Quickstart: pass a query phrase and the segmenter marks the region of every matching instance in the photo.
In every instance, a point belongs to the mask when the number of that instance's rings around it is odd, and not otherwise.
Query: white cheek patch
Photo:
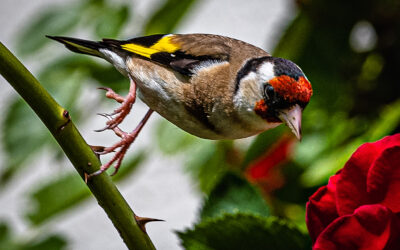
[[[239,108],[240,111],[245,112],[253,112],[254,106],[256,102],[263,98],[262,96],[262,92],[259,87],[260,84],[258,82],[258,77],[256,73],[252,72],[242,79],[241,82],[240,87],[233,100],[235,106]]]
[[[122,74],[127,75],[127,69],[125,60],[120,56],[114,52],[111,51],[107,49],[99,49],[99,51],[103,54],[105,59],[114,65],[117,70],[122,73]]]
[[[234,105],[239,108],[242,112],[249,112],[253,113],[255,103],[263,98],[263,88],[264,84],[268,82],[275,77],[274,70],[274,65],[269,62],[264,62],[258,67],[257,72],[251,72],[241,79],[240,87],[238,92],[234,98]]]
[[[241,82],[252,81],[256,81],[258,76],[257,75],[255,72],[250,72],[250,73],[246,75],[246,76],[241,79]]]
[[[264,62],[260,67],[258,71],[259,73],[260,81],[263,82],[267,82],[269,81],[275,77],[274,69],[274,65],[273,64],[269,62]]]
[[[242,106],[243,108],[244,106],[247,111],[251,112],[253,109],[252,105],[249,106],[250,103],[254,102],[255,99],[258,99],[257,94],[258,90],[256,87],[257,85],[253,83],[259,82],[258,81],[258,76],[255,72],[251,72],[241,79],[241,82],[240,87],[237,94],[235,95],[234,100],[235,105]]]

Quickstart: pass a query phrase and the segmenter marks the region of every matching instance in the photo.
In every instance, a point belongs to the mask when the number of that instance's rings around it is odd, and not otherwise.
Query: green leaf
[[[113,38],[118,36],[129,17],[129,10],[128,6],[124,5],[116,7],[107,6],[101,14],[101,15],[96,18],[97,23],[95,31],[97,36],[102,38],[106,37]]]
[[[58,101],[68,110],[72,117],[73,121],[79,123],[82,111],[83,110],[81,105],[78,101],[82,88],[82,83],[88,75],[82,70],[77,69],[75,70],[56,70],[48,74],[40,74],[39,78],[41,82],[54,97]],[[59,79],[63,79],[60,83]]]
[[[155,140],[158,142],[158,145],[162,152],[166,154],[172,154],[183,153],[186,161],[187,170],[199,184],[200,189],[205,193],[209,193],[214,186],[232,165],[237,165],[240,163],[238,162],[231,163],[230,160],[235,159],[229,155],[233,148],[233,144],[232,141],[224,141],[216,142],[198,138],[185,132],[169,122],[165,120],[162,120],[157,127]]]
[[[197,0],[187,0],[183,1],[179,0],[166,0],[162,6],[155,12],[147,22],[144,31],[145,35],[171,33],[185,15]]]
[[[20,170],[24,163],[34,155],[39,150],[45,145],[50,142],[54,142],[51,136],[44,126],[22,99],[15,99],[11,104],[4,115],[2,141],[7,155],[7,159],[5,162],[5,167],[1,174],[1,184],[4,185],[13,177],[16,172]]]
[[[164,119],[161,119],[156,128],[156,140],[161,151],[166,154],[174,154],[190,150],[194,144],[201,140],[196,137],[185,132],[168,121]]]
[[[282,220],[272,217],[264,217],[247,214],[237,213],[239,214],[227,214],[222,217],[214,219],[208,219],[203,221],[192,229],[177,233],[185,250],[211,249],[216,250],[240,250],[244,249],[261,250],[271,249],[275,250],[300,249],[311,249],[311,242],[308,236],[304,235],[292,225]]]
[[[311,23],[307,16],[302,13],[300,13],[291,23],[287,28],[275,49],[273,54],[274,56],[294,60],[300,56],[303,51],[305,46],[309,39],[309,35]]]
[[[368,140],[371,141],[375,141],[380,139],[386,135],[390,134],[399,126],[400,122],[400,100],[398,100],[393,103],[389,105],[388,105],[381,111],[380,116],[376,121],[370,128],[368,132],[366,134]]]
[[[51,250],[66,249],[67,243],[65,239],[57,235],[52,235],[43,239],[37,240],[34,241],[27,244],[25,244],[19,249],[24,250]]]
[[[5,222],[0,222],[0,242],[3,242],[7,237],[8,239],[9,234],[9,230],[7,224],[3,223]]]
[[[83,201],[90,196],[89,190],[78,174],[72,173],[61,177],[46,184],[38,189],[33,191],[30,198],[35,206],[32,210],[27,212],[26,216],[33,224],[38,225],[63,212],[75,206]],[[122,181],[138,167],[142,163],[145,158],[144,152],[139,152],[120,167],[120,170],[113,180]],[[114,169],[110,168],[108,173],[112,172]]]
[[[232,167],[227,161],[227,157],[228,153],[232,148],[232,141],[222,141],[216,142],[205,140],[199,140],[199,142],[191,149],[191,153],[187,155],[187,161],[185,164],[187,167],[187,169],[194,178],[199,184],[200,189],[205,193],[208,194],[219,181],[222,176],[226,173],[226,171]]]
[[[4,222],[0,222],[0,249],[15,249],[16,247],[14,242],[12,242],[10,229],[9,229],[8,225]]]
[[[89,56],[73,54],[66,50],[66,55],[53,61],[45,67],[39,76],[40,82],[49,83],[56,86],[61,84],[65,85],[64,81],[60,82],[60,79],[69,79],[64,77],[75,72],[83,72],[96,83],[102,86],[107,86],[112,87],[115,91],[126,90],[129,88],[129,81],[112,66],[108,63],[104,62],[100,59],[97,60]],[[83,84],[91,79],[86,79],[79,83]]]
[[[26,240],[24,238],[13,235],[7,224],[3,222],[0,222],[0,249],[15,250],[56,250],[63,249],[67,246],[67,242],[62,236],[53,234],[54,235],[45,235],[41,234],[36,237],[32,239]]]
[[[260,192],[244,179],[233,173],[228,172],[218,183],[211,192],[202,209],[201,214],[201,218],[204,219],[210,217],[218,217],[226,213],[242,212],[266,216],[269,215],[269,210],[267,205]]]
[[[36,52],[45,45],[45,43],[49,41],[44,35],[55,35],[64,34],[76,26],[79,20],[79,14],[80,16],[79,8],[66,8],[56,8],[50,9],[40,15],[37,15],[35,19],[28,23],[28,24],[20,35],[17,41],[17,48],[20,53],[26,55]]]
[[[90,195],[89,190],[78,174],[73,173],[61,177],[41,187],[33,192],[31,198],[35,207],[32,211],[28,212],[27,217],[33,224],[38,225],[49,219],[53,216],[75,205]]]

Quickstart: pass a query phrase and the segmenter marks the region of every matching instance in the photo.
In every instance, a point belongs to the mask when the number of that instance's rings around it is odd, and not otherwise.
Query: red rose
[[[342,169],[335,175],[330,178],[328,185],[320,188],[310,198],[306,210],[306,223],[313,242],[313,249],[400,249],[400,134],[386,137],[374,143],[367,143],[359,147]]]

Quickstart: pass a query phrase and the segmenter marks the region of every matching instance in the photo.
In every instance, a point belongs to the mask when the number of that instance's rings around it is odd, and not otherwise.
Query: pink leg
[[[123,122],[123,121],[127,115],[128,115],[132,108],[132,106],[135,102],[136,98],[136,84],[133,79],[130,78],[130,87],[128,95],[125,98],[115,93],[112,89],[103,87],[99,88],[106,90],[106,97],[112,99],[116,100],[117,102],[121,103],[121,106],[113,112],[113,113],[109,115],[112,116],[116,115],[116,116],[108,121],[107,121],[106,125],[107,126],[102,129],[96,130],[96,132],[100,132],[105,130],[108,129],[113,129]]]
[[[134,141],[140,132],[143,127],[146,123],[153,112],[153,110],[149,109],[144,117],[135,129],[131,133],[127,133],[123,131],[117,127],[113,128],[114,133],[123,139],[119,142],[110,147],[106,147],[100,152],[97,153],[103,155],[116,151],[116,149],[121,148],[115,154],[113,158],[107,163],[101,166],[99,170],[89,175],[88,174],[88,178],[98,175],[106,171],[109,167],[115,163],[115,171],[110,175],[114,175],[117,173],[123,159],[127,151],[130,146]]]

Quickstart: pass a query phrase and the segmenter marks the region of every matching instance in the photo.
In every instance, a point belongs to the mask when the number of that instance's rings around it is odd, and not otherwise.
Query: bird
[[[99,57],[111,63],[116,69],[130,80],[130,87],[127,97],[120,96],[110,88],[100,87],[106,91],[106,97],[116,100],[122,105],[111,114],[101,114],[109,119],[104,130],[109,129],[122,139],[117,143],[96,152],[100,154],[115,153],[114,157],[97,171],[88,176],[92,177],[101,174],[114,164],[115,169],[112,175],[116,174],[128,149],[154,111],[178,127],[191,134],[201,138],[214,140],[237,139],[252,136],[273,128],[283,123],[287,125],[298,139],[301,140],[301,126],[302,112],[309,102],[313,92],[311,84],[299,66],[287,59],[274,57],[264,50],[241,40],[213,34],[157,34],[124,40],[106,39],[96,41],[60,36],[46,36],[63,44],[66,48],[74,52]],[[130,133],[123,131],[118,127],[131,110],[137,95],[150,109],[134,130]]]

